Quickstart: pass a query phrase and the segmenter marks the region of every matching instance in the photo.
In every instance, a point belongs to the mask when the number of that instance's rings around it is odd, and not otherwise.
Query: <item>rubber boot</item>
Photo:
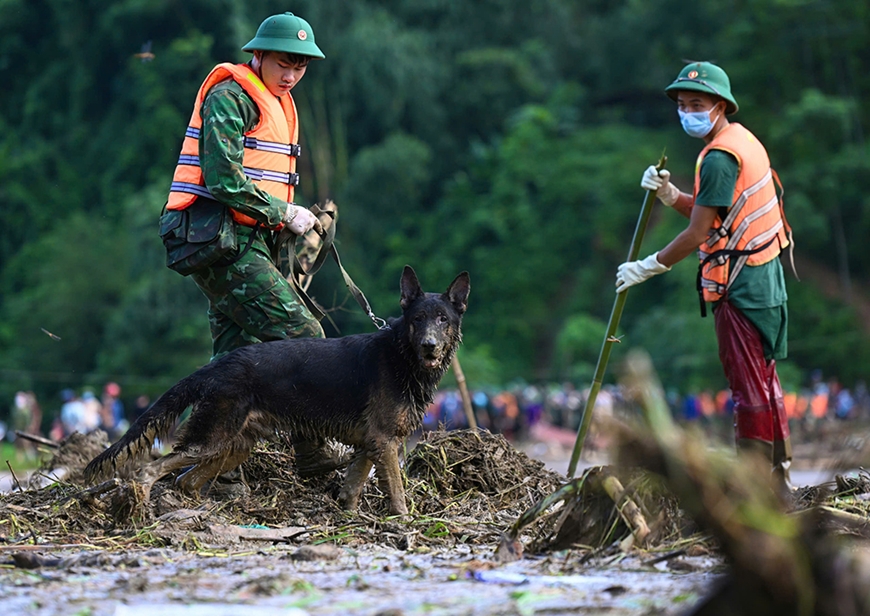
[[[772,463],[774,455],[774,448],[773,443],[766,441],[756,439],[742,438],[737,439],[737,449],[741,452],[750,452]]]
[[[790,477],[790,470],[791,460],[786,458],[773,466],[773,474],[774,484],[781,493],[786,495],[794,493],[796,489],[791,482]]]
[[[772,372],[770,389],[772,394],[771,401],[774,411],[774,432],[773,455],[772,460],[774,481],[781,494],[787,496],[793,494],[795,489],[790,480],[790,469],[792,458],[792,449],[787,414],[780,384],[775,372]]]
[[[790,448],[787,444],[779,442],[775,443],[754,439],[738,439],[738,450],[752,453],[760,456],[771,463],[772,482],[775,489],[781,496],[791,494],[794,490],[790,480],[790,467],[791,463]]]
[[[778,441],[774,443],[772,463],[773,461],[773,476],[775,484],[782,494],[788,495],[793,493],[796,489],[791,482],[790,475],[790,468],[792,460],[792,454],[790,440],[787,438],[783,441]]]

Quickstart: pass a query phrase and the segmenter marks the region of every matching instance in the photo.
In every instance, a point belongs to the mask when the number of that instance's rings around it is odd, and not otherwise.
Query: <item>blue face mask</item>
[[[697,138],[702,138],[709,134],[718,118],[718,115],[714,121],[710,116],[710,111],[688,112],[684,112],[678,109],[678,112],[683,129],[689,136]]]

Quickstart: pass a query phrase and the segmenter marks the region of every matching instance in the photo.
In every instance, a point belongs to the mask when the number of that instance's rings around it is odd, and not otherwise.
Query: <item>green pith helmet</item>
[[[676,79],[665,90],[668,96],[676,101],[678,91],[698,91],[716,95],[726,100],[726,114],[732,114],[737,112],[739,107],[731,92],[730,80],[724,70],[710,62],[694,62],[684,67]]]
[[[325,56],[316,44],[313,30],[308,22],[290,12],[272,16],[263,21],[259,27],[254,38],[242,48],[242,50],[252,52],[256,50],[285,52],[323,59]]]

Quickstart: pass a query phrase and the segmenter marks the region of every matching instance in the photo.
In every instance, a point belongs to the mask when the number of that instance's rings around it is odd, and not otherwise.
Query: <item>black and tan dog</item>
[[[459,273],[444,294],[424,293],[413,269],[406,265],[400,283],[403,315],[378,332],[326,339],[289,339],[242,347],[205,366],[178,382],[155,402],[118,441],[88,464],[85,475],[92,481],[114,472],[116,468],[145,456],[156,438],[165,438],[187,406],[193,409],[172,452],[143,466],[136,476],[148,495],[154,482],[168,474],[191,466],[175,480],[184,491],[199,491],[209,480],[243,463],[258,440],[272,438],[277,431],[289,431],[310,439],[331,438],[353,447],[355,452],[339,495],[342,506],[355,510],[372,464],[381,487],[389,496],[391,513],[408,513],[398,458],[401,440],[419,427],[444,372],[448,369],[461,338],[460,326],[470,289],[468,272]]]

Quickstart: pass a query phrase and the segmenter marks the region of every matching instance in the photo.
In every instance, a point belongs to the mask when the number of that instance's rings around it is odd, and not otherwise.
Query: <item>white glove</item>
[[[294,234],[299,235],[303,235],[313,228],[319,232],[322,232],[322,227],[320,222],[315,215],[306,208],[289,203],[283,221]]]
[[[663,204],[669,207],[673,206],[679,197],[680,193],[679,189],[670,182],[670,172],[665,169],[658,171],[655,166],[650,166],[645,171],[641,181],[641,187],[647,190],[655,190],[657,197],[661,200]]]
[[[629,288],[642,282],[656,275],[669,271],[672,268],[665,266],[657,260],[658,251],[641,260],[623,263],[618,268],[616,279],[616,289],[617,293],[621,293]]]

